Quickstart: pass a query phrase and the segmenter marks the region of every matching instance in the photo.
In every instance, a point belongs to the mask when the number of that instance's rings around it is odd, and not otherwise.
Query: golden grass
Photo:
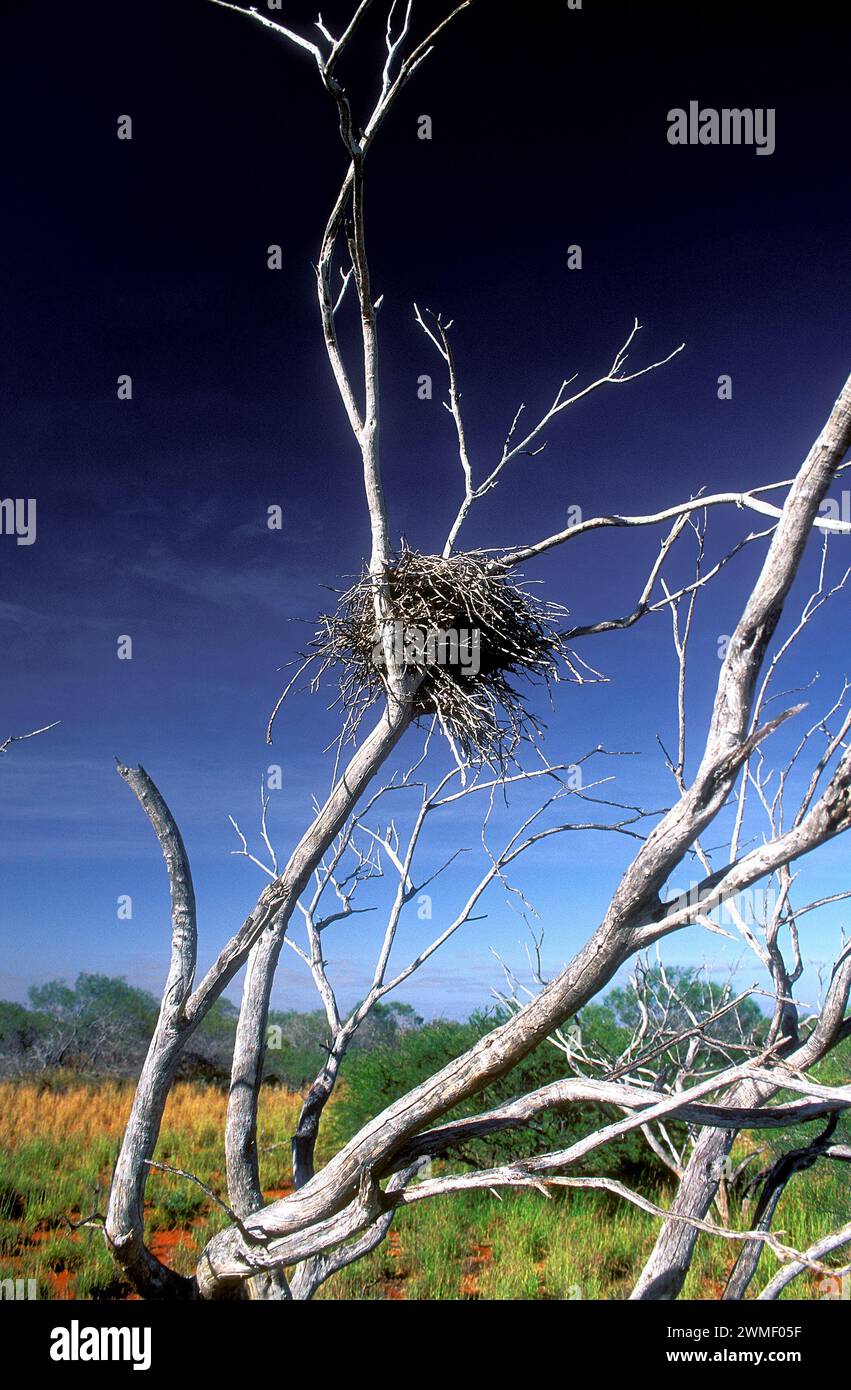
[[[0,1082],[0,1277],[34,1277],[40,1298],[124,1297],[130,1294],[97,1229],[69,1230],[64,1218],[102,1209],[113,1163],[132,1101],[133,1083],[119,1080],[84,1081],[66,1074],[36,1081]],[[228,1093],[214,1087],[178,1082],[169,1096],[155,1158],[192,1173],[221,1196],[225,1195],[224,1127]],[[155,1254],[183,1274],[190,1274],[205,1243],[227,1220],[223,1211],[194,1184],[177,1175],[154,1170],[149,1177],[146,1199],[146,1238]],[[258,1130],[262,1181],[266,1194],[285,1192],[291,1180],[289,1143],[301,1106],[300,1095],[268,1087],[261,1096]]]
[[[117,1141],[123,1131],[132,1101],[134,1086],[130,1081],[104,1080],[92,1085],[76,1082],[53,1084],[49,1087],[29,1082],[0,1082],[0,1148],[10,1151],[38,1139],[59,1143],[72,1139],[86,1142],[106,1138]],[[212,1125],[217,1135],[223,1133],[227,1104],[227,1092],[211,1087],[200,1087],[190,1082],[179,1082],[174,1086],[167,1103],[161,1131],[183,1134],[191,1140]],[[280,1089],[265,1089],[260,1105],[260,1131],[267,1143],[289,1136],[297,1121],[302,1099],[297,1094]]]

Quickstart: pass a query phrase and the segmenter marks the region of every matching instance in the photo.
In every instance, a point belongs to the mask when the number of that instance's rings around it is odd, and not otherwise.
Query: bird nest
[[[505,766],[524,737],[534,737],[541,731],[516,683],[549,685],[567,672],[573,680],[582,680],[560,631],[567,609],[539,600],[522,581],[498,567],[482,552],[465,552],[447,557],[423,554],[404,547],[385,572],[382,583],[384,608],[393,616],[379,627],[376,617],[376,579],[366,572],[339,596],[334,612],[323,615],[299,671],[314,666],[312,688],[317,688],[324,674],[333,668],[339,683],[338,703],[345,713],[344,738],[354,738],[365,712],[388,691],[388,664],[406,679],[416,717],[435,716],[458,757],[469,763]]]

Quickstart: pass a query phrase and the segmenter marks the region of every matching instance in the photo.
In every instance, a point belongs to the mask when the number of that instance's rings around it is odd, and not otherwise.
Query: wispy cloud
[[[303,571],[294,579],[290,574],[283,580],[277,557],[271,553],[267,562],[245,564],[235,560],[228,564],[199,563],[181,558],[161,547],[152,547],[145,559],[132,565],[126,572],[139,578],[174,589],[190,597],[218,607],[245,610],[249,613],[259,608],[275,614],[279,619],[296,616],[308,618],[321,606],[319,579]]]

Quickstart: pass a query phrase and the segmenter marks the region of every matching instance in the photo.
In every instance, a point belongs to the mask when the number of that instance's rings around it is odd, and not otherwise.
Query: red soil
[[[460,1294],[465,1298],[476,1299],[480,1296],[480,1278],[482,1269],[493,1260],[493,1252],[491,1244],[475,1243],[470,1256],[464,1263],[459,1289]]]

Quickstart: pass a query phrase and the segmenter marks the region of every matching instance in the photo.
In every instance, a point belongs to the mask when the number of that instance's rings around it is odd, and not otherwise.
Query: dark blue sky
[[[231,856],[230,812],[253,831],[259,777],[272,761],[284,768],[270,823],[283,857],[329,779],[330,695],[294,697],[268,751],[262,731],[289,662],[342,577],[358,572],[369,542],[357,455],[324,358],[310,263],[344,164],[333,116],[311,64],[257,25],[199,0],[91,4],[9,4],[3,62],[2,496],[38,499],[37,543],[27,548],[0,534],[1,736],[60,718],[62,727],[7,754],[0,775],[0,997],[23,998],[29,983],[99,969],[158,991],[167,961],[167,888],[158,849],[112,758],[144,764],[180,820],[195,872],[203,965],[243,918],[261,884],[251,866]],[[413,300],[451,316],[475,468],[491,467],[519,402],[540,413],[565,375],[599,376],[637,315],[645,326],[630,361],[643,366],[685,340],[686,350],[662,371],[597,395],[554,424],[543,456],[522,460],[475,512],[463,537],[468,546],[524,543],[565,525],[567,510],[645,512],[708,489],[745,487],[793,475],[848,372],[850,319],[846,45],[828,6],[813,4],[785,25],[772,5],[636,6],[589,0],[579,13],[553,0],[519,6],[479,0],[418,74],[369,156],[368,227],[374,291],[382,294],[383,468],[393,534],[424,550],[440,548],[462,488],[436,356],[413,321]],[[617,764],[622,799],[663,807],[672,795],[654,737],[673,738],[673,662],[666,618],[580,646],[609,684],[560,688],[548,720],[548,756],[567,763],[598,743],[645,755]],[[592,927],[628,856],[630,843],[604,836],[551,840],[518,877],[547,925],[546,963],[556,969]],[[529,568],[581,623],[630,609],[660,539],[652,530],[586,537]],[[521,965],[522,922],[499,891],[488,900],[489,921],[470,926],[404,995],[430,1013],[463,1014],[501,980],[489,943]],[[717,638],[732,629],[762,552],[752,546],[704,599],[695,634],[690,705],[696,749],[718,671]],[[704,106],[775,107],[777,152],[668,145],[666,112],[695,98]],[[819,677],[811,708],[829,707],[847,670],[848,603],[843,595],[792,660],[782,689]],[[347,924],[332,946],[346,1000],[362,989],[378,918]],[[696,928],[669,943],[668,956],[725,969],[740,953]],[[377,35],[367,28],[344,77],[354,93],[373,92]],[[826,848],[808,870],[816,893],[842,888],[848,848]],[[306,1007],[313,999],[293,955],[282,963],[275,1004]],[[752,515],[714,513],[708,539],[713,556],[751,529]],[[808,926],[807,959],[828,960],[842,915],[839,909]],[[459,870],[434,899],[438,928],[468,882]],[[433,852],[477,840],[471,818],[441,830]],[[285,0],[281,18],[307,32],[315,7]],[[435,400],[417,400],[417,377],[434,374]],[[835,542],[829,572],[841,575],[849,541]],[[119,374],[133,375],[133,401],[115,398]],[[118,115],[133,116],[133,141],[116,140]],[[118,895],[133,896],[133,921],[116,920]],[[265,529],[269,505],[284,507],[282,532]],[[283,270],[266,269],[268,244],[284,247]],[[116,659],[118,635],[133,636],[133,661]],[[818,554],[815,545],[793,607],[805,597]],[[582,245],[583,270],[566,269],[567,246]],[[430,923],[406,923],[401,955]],[[421,113],[433,117],[433,141],[415,138]],[[717,399],[719,374],[732,376],[732,400]],[[332,28],[349,5],[322,7]],[[685,547],[671,574],[684,576],[691,559]]]

